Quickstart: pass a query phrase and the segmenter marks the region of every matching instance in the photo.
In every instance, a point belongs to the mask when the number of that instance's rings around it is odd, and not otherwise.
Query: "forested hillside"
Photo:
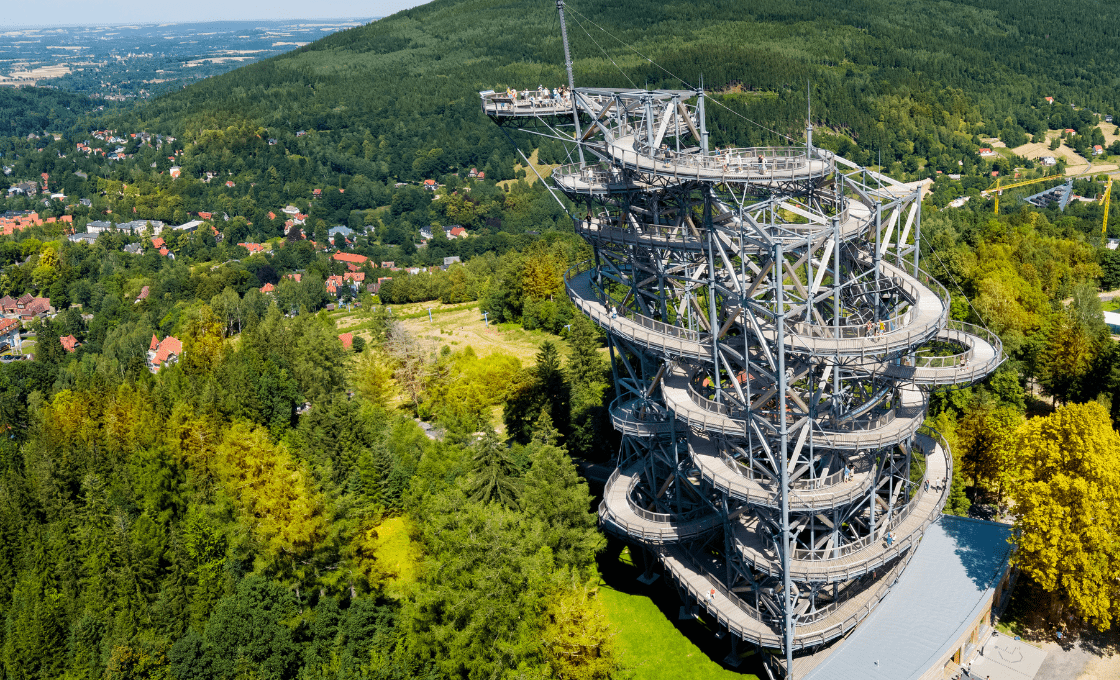
[[[748,118],[798,139],[803,134],[806,80],[812,81],[815,123],[852,135],[869,163],[882,148],[885,164],[913,173],[920,158],[946,167],[974,157],[970,142],[975,134],[1036,134],[1052,112],[1039,109],[1045,97],[1104,113],[1116,111],[1117,60],[1115,6],[1095,1],[1066,7],[1055,17],[1050,4],[1035,0],[1010,6],[992,0],[930,4],[912,0],[877,0],[859,3],[766,1],[748,4],[716,1],[670,4],[641,1],[569,4],[569,23],[577,85],[659,87],[703,86],[715,92],[736,91],[724,100]],[[342,32],[288,54],[204,82],[136,110],[141,122],[191,135],[248,121],[277,135],[312,129],[319,134],[303,142],[300,154],[316,159],[325,178],[337,174],[418,179],[473,165],[489,166],[488,176],[505,179],[514,159],[508,142],[479,115],[477,91],[494,87],[527,87],[565,82],[557,16],[554,3],[440,0],[365,26]],[[779,137],[712,106],[718,144],[778,143]]]
[[[558,143],[501,131],[479,111],[478,90],[565,82],[558,21],[552,0],[440,0],[132,107],[95,115],[62,92],[1,92],[0,109],[24,107],[0,126],[0,155],[11,182],[40,181],[51,194],[0,198],[0,208],[38,215],[0,238],[0,296],[48,296],[58,315],[25,323],[24,360],[0,363],[0,673],[10,680],[77,678],[196,680],[236,678],[625,678],[628,660],[597,592],[605,537],[596,529],[592,494],[572,458],[609,460],[619,448],[605,409],[614,397],[600,334],[565,298],[563,272],[589,256],[566,212],[515,154],[518,146],[545,172],[568,156]],[[932,397],[931,420],[946,435],[957,457],[949,512],[1009,513],[1009,498],[1043,529],[1068,499],[1038,505],[1014,488],[1046,489],[1058,465],[1042,465],[1018,441],[1049,442],[1029,424],[1061,404],[1097,401],[1080,412],[1101,433],[1100,461],[1111,460],[1120,409],[1120,348],[1104,325],[1097,290],[1120,288],[1120,255],[1100,246],[1103,205],[1089,200],[1043,209],[1025,208],[1007,191],[999,217],[982,194],[997,173],[1041,171],[1011,154],[980,158],[981,137],[999,137],[1010,146],[1057,129],[1080,149],[1101,134],[1098,115],[1116,112],[1119,20],[1114,4],[879,1],[860,2],[576,2],[567,6],[577,85],[673,87],[702,83],[720,104],[707,107],[716,146],[801,141],[810,83],[816,142],[904,179],[937,178],[922,209],[922,265],[952,293],[952,318],[985,324],[1002,338],[1010,360],[987,382]],[[1120,613],[1110,579],[1089,593],[1076,588],[1081,558],[1105,574],[1120,567],[1112,546],[1087,545],[1032,553],[1029,576],[1051,583],[1053,596],[1100,627]],[[533,339],[531,352],[482,351],[436,332],[422,340],[406,323],[441,304],[463,312],[488,340],[511,331]],[[107,233],[76,243],[92,221],[194,220],[191,229]],[[1097,503],[1098,492],[1068,460],[1060,471],[1075,502]],[[183,340],[178,362],[151,363],[168,336]],[[1099,177],[1085,176],[1074,187],[1087,198],[1104,192]],[[21,115],[62,138],[27,139]],[[1093,464],[1107,490],[1115,488],[1115,466]]]

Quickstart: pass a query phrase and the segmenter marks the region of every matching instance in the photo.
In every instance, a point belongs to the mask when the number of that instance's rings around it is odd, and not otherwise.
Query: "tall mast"
[[[806,132],[807,157],[812,158],[812,137],[813,127],[811,121],[811,88],[809,83],[807,80],[807,109]]]
[[[557,0],[556,4],[558,9],[568,80],[575,130],[575,136],[581,167],[585,166],[585,161],[582,146],[582,134],[578,114],[578,109],[574,84],[574,80],[564,13],[564,0]]]

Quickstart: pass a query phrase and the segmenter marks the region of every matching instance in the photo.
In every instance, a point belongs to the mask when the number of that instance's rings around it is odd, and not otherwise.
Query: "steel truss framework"
[[[608,483],[600,510],[601,526],[656,558],[688,604],[703,607],[733,637],[765,649],[776,672],[794,675],[794,658],[846,635],[890,590],[928,524],[939,514],[947,497],[952,458],[938,434],[921,428],[930,390],[969,383],[990,374],[1003,358],[1000,342],[987,331],[948,320],[948,292],[919,268],[920,193],[813,146],[810,126],[805,147],[709,149],[703,92],[578,89],[566,97],[535,100],[484,91],[482,108],[497,124],[578,144],[584,162],[558,167],[551,182],[578,206],[574,227],[594,248],[594,258],[566,273],[568,295],[606,333],[618,397],[611,407],[612,422],[624,434],[616,471]]]

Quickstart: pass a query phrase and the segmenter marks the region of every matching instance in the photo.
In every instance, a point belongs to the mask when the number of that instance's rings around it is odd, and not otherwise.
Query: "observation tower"
[[[646,554],[646,580],[658,563],[683,600],[685,613],[701,611],[731,638],[733,661],[740,642],[758,647],[771,674],[795,677],[799,659],[820,650],[851,632],[890,593],[925,531],[946,505],[953,459],[943,437],[923,425],[930,392],[971,383],[989,375],[1004,359],[1000,340],[982,328],[949,319],[949,293],[920,268],[921,191],[813,146],[811,125],[801,146],[712,149],[706,126],[704,91],[574,88],[556,92],[481,92],[483,112],[500,126],[571,142],[582,160],[554,169],[550,183],[575,204],[574,228],[593,247],[594,258],[569,270],[564,278],[571,302],[606,332],[617,398],[609,407],[613,426],[622,433],[622,447],[599,509],[601,527]]]

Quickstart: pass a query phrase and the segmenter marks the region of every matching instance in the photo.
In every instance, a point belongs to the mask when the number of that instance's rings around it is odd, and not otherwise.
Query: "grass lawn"
[[[600,596],[617,634],[618,647],[625,665],[631,669],[635,680],[687,679],[757,680],[763,672],[753,655],[745,657],[739,669],[731,669],[722,663],[730,650],[729,638],[715,639],[715,629],[705,620],[678,621],[680,602],[672,586],[663,576],[647,587],[635,579],[642,572],[635,567],[627,549],[621,550],[613,542],[599,559],[603,580],[600,586]],[[750,647],[744,644],[738,649],[748,655]]]

